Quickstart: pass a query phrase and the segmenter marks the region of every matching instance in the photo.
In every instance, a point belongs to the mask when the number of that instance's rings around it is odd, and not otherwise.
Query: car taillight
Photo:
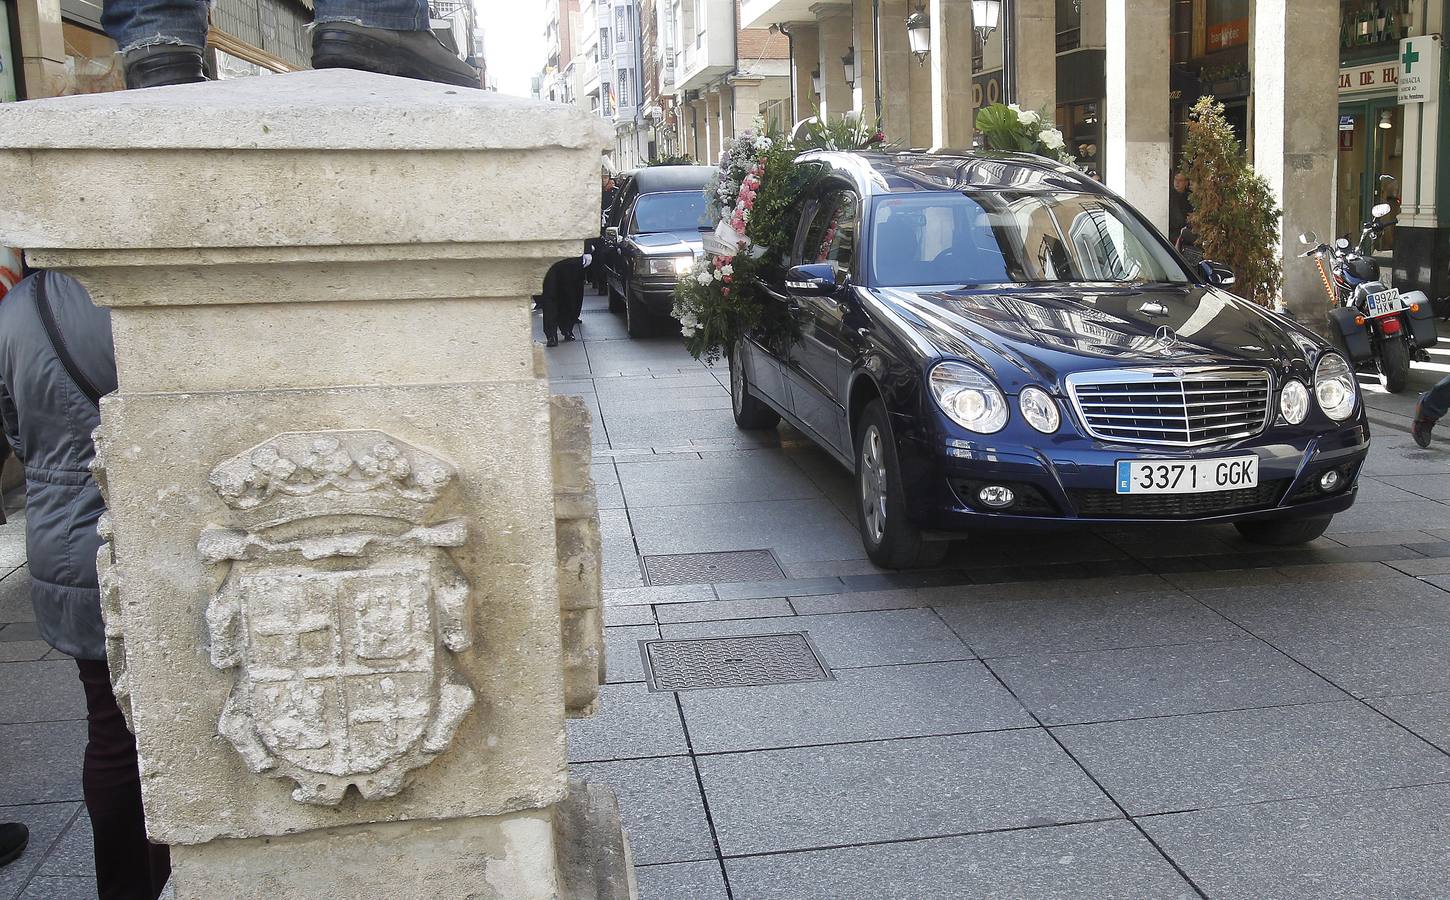
[[[1383,334],[1388,335],[1398,334],[1402,329],[1402,324],[1398,317],[1389,317],[1381,320],[1381,327]]]

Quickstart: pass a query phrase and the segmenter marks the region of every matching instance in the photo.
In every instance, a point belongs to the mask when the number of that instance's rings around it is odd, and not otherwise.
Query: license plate
[[[1117,492],[1119,494],[1177,494],[1211,492],[1258,487],[1258,456],[1239,457],[1198,460],[1138,460],[1117,462]]]
[[[1404,307],[1404,302],[1398,289],[1390,289],[1368,295],[1367,302],[1368,310],[1370,317],[1376,317],[1401,311]]]

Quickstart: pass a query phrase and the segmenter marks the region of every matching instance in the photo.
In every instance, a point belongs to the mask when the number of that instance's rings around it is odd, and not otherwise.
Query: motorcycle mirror
[[[1351,243],[1347,237],[1341,237],[1336,240],[1335,245],[1338,249],[1347,250],[1351,247]]]
[[[1311,231],[1308,231],[1300,234],[1299,241],[1302,245],[1317,245],[1319,241],[1315,232]]]
[[[1383,218],[1389,215],[1392,208],[1390,204],[1386,203],[1381,203],[1374,206],[1371,211],[1373,218],[1378,219]]]

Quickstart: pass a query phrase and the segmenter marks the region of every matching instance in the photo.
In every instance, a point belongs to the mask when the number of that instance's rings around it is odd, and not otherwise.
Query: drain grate
[[[806,632],[674,640],[647,640],[640,643],[649,690],[655,692],[712,688],[754,686],[832,680],[834,676],[818,655]]]
[[[718,583],[780,580],[785,578],[784,572],[769,550],[749,550],[710,553],[644,556],[644,563],[648,584],[655,585],[711,584]]]

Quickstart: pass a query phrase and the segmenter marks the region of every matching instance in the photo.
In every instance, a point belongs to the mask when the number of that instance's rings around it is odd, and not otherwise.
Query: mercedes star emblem
[[[1170,326],[1164,325],[1158,328],[1155,333],[1155,340],[1160,343],[1165,350],[1174,348],[1179,344],[1180,339],[1177,333]]]

